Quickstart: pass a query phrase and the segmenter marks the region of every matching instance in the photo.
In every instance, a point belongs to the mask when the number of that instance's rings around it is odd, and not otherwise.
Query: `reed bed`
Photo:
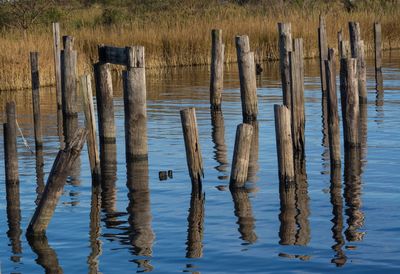
[[[97,59],[97,44],[107,44],[116,46],[143,45],[146,50],[146,65],[150,73],[156,73],[163,67],[206,65],[210,63],[211,29],[220,27],[223,31],[226,63],[236,62],[236,53],[234,45],[234,37],[239,34],[247,34],[250,38],[251,48],[257,52],[262,60],[278,60],[278,43],[277,22],[292,22],[293,37],[302,37],[304,41],[305,58],[313,58],[318,56],[317,30],[319,14],[323,13],[326,17],[329,46],[337,47],[337,31],[343,27],[345,40],[348,35],[348,21],[359,21],[362,33],[368,55],[373,51],[373,21],[380,21],[382,25],[383,45],[384,50],[400,48],[400,28],[397,22],[400,15],[400,9],[397,5],[389,9],[366,9],[361,11],[347,12],[342,8],[331,5],[316,9],[288,8],[271,8],[260,6],[242,6],[227,3],[216,5],[212,7],[190,6],[183,9],[161,10],[144,13],[137,11],[120,21],[105,23],[101,20],[105,10],[99,6],[75,10],[61,21],[61,34],[75,36],[75,47],[78,51],[78,66],[79,74],[92,72],[92,65]],[[40,51],[39,61],[41,85],[46,86],[54,84],[51,24],[30,29],[26,35],[15,29],[3,30],[0,35],[0,90],[22,89],[30,87],[29,51]],[[117,13],[125,14],[130,11],[121,8]]]

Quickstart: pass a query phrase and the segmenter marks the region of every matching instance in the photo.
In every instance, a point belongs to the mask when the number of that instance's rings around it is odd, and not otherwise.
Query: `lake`
[[[209,105],[209,67],[178,68],[149,73],[147,77],[148,107],[148,140],[149,156],[148,175],[146,169],[132,180],[148,180],[149,192],[130,193],[127,187],[127,170],[125,162],[124,115],[121,81],[116,80],[114,87],[115,98],[114,102],[117,139],[117,168],[114,187],[108,189],[103,204],[99,206],[98,195],[92,195],[90,170],[86,146],[81,154],[80,167],[73,171],[74,179],[68,181],[47,231],[47,238],[29,243],[25,236],[27,226],[36,206],[40,186],[37,182],[35,157],[19,136],[18,144],[21,218],[7,215],[4,167],[4,160],[0,161],[0,243],[0,273],[45,273],[103,273],[153,272],[158,273],[265,273],[279,271],[285,273],[321,273],[337,271],[357,273],[400,272],[400,172],[399,108],[400,104],[400,51],[385,52],[383,61],[384,96],[376,96],[373,59],[367,58],[368,99],[367,114],[360,172],[355,178],[346,178],[342,150],[342,172],[338,174],[339,187],[331,187],[328,144],[324,133],[318,60],[305,60],[306,165],[307,181],[287,204],[280,202],[273,105],[283,103],[278,63],[264,63],[262,75],[257,79],[259,114],[258,150],[252,152],[247,191],[231,193],[228,186],[236,127],[242,120],[237,64],[230,64],[225,69],[222,115],[211,115]],[[179,110],[188,107],[196,107],[201,150],[204,163],[203,198],[191,193],[191,184],[187,166]],[[59,137],[57,132],[56,98],[54,88],[42,88],[41,95],[44,140],[45,182],[59,148]],[[12,99],[16,101],[18,122],[29,146],[34,149],[33,125],[30,90],[0,93],[0,119],[4,123],[5,101]],[[173,170],[170,179],[159,181],[159,171]],[[0,145],[0,157],[4,159],[4,149]],[[79,122],[83,126],[83,114],[79,113]],[[0,143],[4,143],[1,126]]]

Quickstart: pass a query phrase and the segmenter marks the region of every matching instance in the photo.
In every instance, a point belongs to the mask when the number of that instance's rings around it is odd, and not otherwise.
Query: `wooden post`
[[[289,54],[292,50],[291,23],[278,23],[279,41],[280,63],[280,72],[282,85],[283,97],[283,101],[286,106],[291,106],[290,85],[290,69]]]
[[[76,98],[77,94],[77,52],[73,49],[73,45],[74,39],[70,36],[64,36],[63,38],[64,50],[61,51],[61,68],[62,90],[62,102],[64,133],[66,147],[68,145],[74,133],[78,126],[77,102]]]
[[[241,36],[236,36],[235,40],[236,44],[238,65],[239,71],[240,85],[242,108],[243,122],[247,123],[256,120],[258,115],[257,96],[256,77],[254,59],[254,52],[250,52],[250,47],[249,40],[248,36],[245,35]]]
[[[200,148],[198,132],[195,108],[188,108],[180,111],[181,120],[184,138],[185,144],[187,163],[189,171],[190,176],[192,181],[192,185],[196,185],[201,183],[203,177],[204,177],[202,156]]]
[[[6,119],[7,123],[3,124],[4,134],[4,146],[5,166],[5,170],[6,188],[8,184],[19,184],[18,160],[17,145],[17,136],[16,113],[16,109],[15,102],[11,101],[6,104]]]
[[[286,106],[274,105],[275,125],[275,130],[276,138],[278,163],[279,173],[279,177],[281,182],[286,184],[294,181],[295,175],[294,170],[293,143],[291,131],[291,117],[290,110]]]
[[[349,29],[350,42],[351,52],[351,57],[354,58],[358,58],[359,56],[358,50],[359,48],[359,41],[361,40],[360,33],[360,26],[358,22],[350,22],[348,23]]]
[[[94,109],[92,89],[91,79],[90,75],[85,75],[80,78],[81,88],[81,92],[82,102],[85,118],[85,127],[87,131],[87,145],[90,167],[91,168],[92,182],[94,184],[100,183],[100,163],[98,147],[97,142],[97,134]]]
[[[58,134],[60,137],[60,143],[62,143],[62,138],[61,138],[63,130],[62,104],[62,94],[61,59],[61,52],[60,48],[61,46],[60,31],[59,22],[52,22],[53,34],[53,47],[54,63],[54,67],[56,87],[56,91],[57,113],[57,118]]]
[[[38,60],[38,52],[31,52],[30,55],[31,70],[32,90],[33,117],[34,122],[34,126],[35,142],[36,150],[40,149],[43,145],[42,130],[41,124],[40,101],[40,95],[39,91],[40,85],[39,75]]]
[[[232,161],[231,173],[230,180],[230,189],[243,187],[247,179],[250,153],[251,145],[252,141],[253,129],[252,125],[248,124],[238,124],[236,132],[235,143]]]
[[[339,121],[337,99],[336,74],[336,69],[335,54],[334,49],[330,48],[329,51],[328,58],[325,62],[325,67],[327,83],[327,90],[328,112],[328,122],[329,144],[330,155],[331,171],[337,166],[341,166],[340,145],[340,138]]]
[[[341,41],[339,49],[340,49],[340,53],[341,55],[339,57],[340,59],[345,58],[351,58],[351,55],[350,44],[348,40],[344,40],[342,41]]]
[[[291,82],[291,106],[287,106],[291,111],[291,115],[292,119],[291,123],[292,129],[293,147],[293,151],[296,158],[300,159],[304,159],[305,149],[305,138],[304,134],[305,130],[305,123],[304,100],[304,76],[303,53],[303,39],[294,39],[294,50],[289,53],[290,64]]]
[[[375,61],[375,75],[377,90],[382,90],[383,79],[382,72],[382,40],[381,25],[379,22],[375,22],[374,25],[374,45],[375,55],[374,53]]]
[[[211,109],[216,110],[221,110],[222,95],[223,87],[224,58],[224,52],[225,46],[223,43],[222,34],[222,30],[218,29],[213,29],[211,33],[212,39],[211,62],[211,66],[210,89],[210,101]]]
[[[250,148],[249,161],[247,179],[247,181],[252,183],[256,183],[258,179],[257,177],[257,173],[259,169],[259,163],[258,165],[259,155],[259,121],[254,121],[249,124],[252,126],[253,130],[251,141],[251,146]]]
[[[341,44],[342,46],[343,36],[343,31],[341,27],[337,34],[338,42],[338,52],[339,58],[342,58],[343,52],[342,53],[342,48]],[[328,54],[329,56],[329,53]]]
[[[327,39],[326,28],[325,17],[322,15],[320,15],[319,20],[318,36],[319,46],[320,69],[321,83],[322,93],[326,93],[326,79],[325,66],[324,61],[327,60],[328,56],[328,48]]]
[[[129,62],[131,65],[128,70],[123,72],[124,92],[125,127],[126,162],[141,160],[148,160],[147,133],[147,122],[146,99],[146,89],[145,66],[144,47],[140,46],[133,47],[127,48],[131,61]]]
[[[366,73],[367,69],[366,64],[364,46],[364,41],[360,39],[358,46],[358,50],[359,56],[357,60],[358,79],[359,93],[359,103],[362,104],[366,104],[367,102],[367,84]]]
[[[55,160],[47,181],[47,183],[42,197],[29,224],[27,231],[28,234],[44,234],[50,221],[63,190],[68,175],[75,160],[78,158],[86,138],[86,133],[85,129],[78,129],[69,144],[64,150],[60,150]]]
[[[341,59],[340,84],[341,99],[342,113],[344,140],[344,145],[346,148],[355,147],[359,147],[359,100],[358,91],[357,68],[357,60],[353,58],[349,59]]]

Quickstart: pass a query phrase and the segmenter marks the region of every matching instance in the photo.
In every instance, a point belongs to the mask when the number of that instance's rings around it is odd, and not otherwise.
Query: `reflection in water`
[[[324,174],[328,173],[330,157],[329,159],[329,142],[328,127],[328,123],[327,116],[328,118],[327,98],[327,94],[323,92],[322,97],[322,136],[323,134],[322,141],[323,151],[321,155],[322,157],[322,163],[323,169],[322,174]]]
[[[345,151],[345,160],[344,183],[345,184],[344,191],[345,202],[347,207],[346,210],[346,214],[348,217],[347,221],[348,227],[345,232],[346,237],[347,241],[358,241],[363,240],[364,232],[357,231],[364,225],[364,213],[360,209],[362,204],[361,201],[361,168],[360,153],[359,148],[352,148]]]
[[[202,187],[201,184],[192,184],[192,188],[190,206],[188,220],[188,235],[186,245],[187,243],[187,249],[186,258],[201,258],[202,256],[203,247],[202,243],[203,237],[203,228],[205,208],[204,206],[205,202],[205,195],[202,191]]]
[[[332,168],[331,173],[330,198],[332,206],[332,211],[333,217],[332,221],[333,225],[331,229],[335,243],[331,248],[336,252],[335,257],[330,261],[336,264],[336,266],[341,266],[345,264],[347,260],[347,257],[342,249],[345,243],[345,240],[343,234],[343,200],[342,195],[341,174],[341,170],[340,166],[335,167],[337,168]]]
[[[252,143],[251,146],[249,160],[248,172],[248,176],[247,181],[254,183],[257,182],[257,175],[256,177],[259,167],[258,163],[259,151],[259,122],[257,121],[253,121],[250,123],[253,127]]]
[[[281,224],[279,234],[280,239],[279,243],[282,245],[307,245],[310,240],[310,226],[308,218],[309,216],[309,202],[307,177],[305,169],[305,161],[295,161],[296,171],[296,182],[288,182],[280,181],[279,187],[281,211],[279,217]]]
[[[45,187],[44,180],[44,163],[43,152],[43,148],[43,146],[36,147],[36,179],[37,185],[36,189],[37,197],[35,203],[37,205],[38,205]]]
[[[115,142],[113,143],[103,143],[100,147],[100,155],[101,163],[100,161],[101,169],[101,190],[102,188],[101,197],[101,208],[105,211],[106,215],[106,226],[109,227],[111,226],[114,219],[113,216],[116,210],[116,177],[117,169],[116,150],[116,146]]]
[[[234,213],[238,219],[237,223],[239,226],[238,232],[239,231],[241,235],[241,239],[248,244],[251,244],[257,241],[257,236],[254,230],[255,226],[255,220],[253,216],[252,208],[250,200],[248,194],[247,190],[244,188],[230,188],[235,208]]]
[[[101,254],[102,250],[102,244],[99,239],[100,235],[100,220],[101,198],[101,188],[99,184],[93,184],[92,189],[91,201],[90,222],[90,244],[91,252],[87,259],[88,267],[88,273],[95,274],[99,273],[99,261],[98,259]]]
[[[54,274],[59,274],[63,273],[63,271],[59,264],[56,252],[49,246],[47,238],[45,234],[37,235],[35,236],[26,234],[28,242],[31,247],[32,251],[38,255],[36,262],[40,265],[45,269],[45,273]]]
[[[222,173],[226,173],[228,165],[227,154],[227,148],[225,142],[225,132],[224,119],[222,111],[215,110],[211,110],[212,135],[212,139],[214,144],[214,159],[220,164],[216,168],[216,170]],[[218,178],[224,180],[228,178],[228,175],[224,174],[226,175],[220,176]]]
[[[7,231],[7,235],[10,240],[12,250],[12,254],[11,260],[14,262],[19,262],[21,257],[20,255],[22,252],[21,238],[22,231],[20,227],[21,220],[20,199],[19,186],[19,182],[7,182],[6,192],[7,208],[7,217],[9,230]]]
[[[130,243],[133,246],[132,253],[137,256],[152,257],[152,247],[154,240],[154,234],[151,226],[152,216],[150,206],[150,193],[148,185],[148,160],[143,160],[141,161],[136,161],[127,163],[127,186],[129,190],[128,199],[129,197],[129,204],[127,208],[129,225],[128,232]],[[139,265],[137,266],[146,271],[150,271],[154,268],[150,263],[150,259],[136,259],[133,261]]]

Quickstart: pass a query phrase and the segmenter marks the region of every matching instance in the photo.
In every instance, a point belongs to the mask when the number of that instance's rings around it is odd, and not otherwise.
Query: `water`
[[[48,229],[46,239],[29,244],[25,236],[25,230],[35,208],[36,193],[35,158],[18,138],[21,203],[21,231],[9,228],[6,209],[5,184],[0,184],[0,247],[1,273],[43,273],[45,268],[51,273],[121,273],[150,271],[160,273],[190,272],[195,273],[262,273],[278,271],[289,273],[340,271],[370,273],[381,271],[400,272],[400,251],[399,174],[400,154],[398,109],[400,102],[400,52],[393,52],[384,56],[384,102],[376,99],[373,67],[368,67],[368,134],[361,164],[361,177],[357,174],[344,182],[343,171],[335,177],[339,179],[339,187],[330,189],[329,153],[324,145],[321,112],[321,98],[318,62],[314,60],[306,61],[305,68],[306,149],[308,188],[294,194],[294,212],[281,210],[275,141],[273,105],[282,102],[277,63],[264,64],[263,76],[258,79],[259,117],[259,146],[258,157],[253,153],[252,175],[248,184],[249,191],[231,194],[227,188],[236,127],[241,121],[241,108],[236,64],[226,68],[223,102],[223,117],[215,117],[217,124],[212,126],[208,100],[209,72],[205,67],[178,69],[148,76],[149,196],[145,193],[128,195],[124,148],[123,103],[120,82],[115,85],[115,117],[117,132],[117,168],[116,189],[110,189],[111,197],[101,211],[92,196],[90,175],[86,146],[82,152],[78,179],[67,184]],[[191,197],[191,184],[187,170],[179,110],[190,106],[196,107],[205,174],[203,185],[204,201],[200,195]],[[53,89],[42,89],[42,104],[45,140],[44,153],[46,179],[59,147],[56,125],[55,93]],[[30,146],[34,146],[30,91],[19,91],[0,95],[2,114],[5,100],[12,98],[17,102],[18,121]],[[163,181],[158,179],[158,171],[173,170],[173,178]],[[1,160],[0,177],[4,179],[4,164]],[[129,180],[140,180],[140,176]],[[368,65],[374,64],[369,58]],[[0,155],[4,155],[1,145]]]

